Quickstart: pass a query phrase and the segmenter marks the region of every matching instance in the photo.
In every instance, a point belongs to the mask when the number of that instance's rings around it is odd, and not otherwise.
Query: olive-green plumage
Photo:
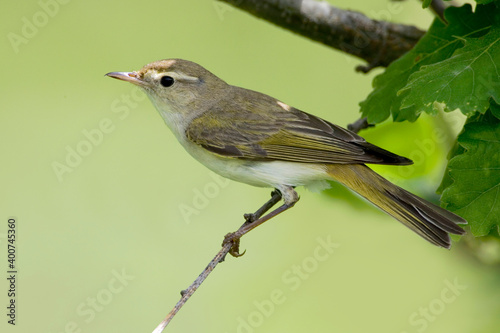
[[[410,160],[387,151],[368,143],[359,135],[312,115],[286,105],[264,94],[238,87],[231,87],[231,98],[224,99],[199,116],[193,119],[186,130],[187,137],[192,141],[210,150],[222,155],[247,159],[264,160],[274,160],[310,163],[345,163],[412,164]],[[261,109],[267,112],[254,112]]]
[[[424,238],[434,244],[442,247],[449,248],[451,244],[450,239],[448,234],[464,234],[464,230],[456,225],[466,223],[464,219],[409,192],[391,183],[387,180],[376,173],[365,165],[359,164],[339,165],[341,164],[333,164],[328,167],[328,173],[336,180],[359,194]]]

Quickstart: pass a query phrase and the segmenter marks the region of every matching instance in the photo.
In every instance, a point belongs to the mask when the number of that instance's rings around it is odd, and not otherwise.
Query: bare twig
[[[181,298],[170,312],[160,324],[155,329],[152,333],[161,333],[166,327],[178,312],[194,293],[198,288],[206,279],[213,270],[219,263],[224,261],[225,258],[234,246],[234,243],[223,243],[221,250],[219,251],[193,283],[186,289],[181,292]],[[254,214],[245,214],[245,222],[239,229],[239,230],[245,226],[257,220],[278,202],[281,200],[281,193],[276,190],[271,193],[272,197],[260,208]]]
[[[170,312],[166,317],[156,328],[152,333],[161,333],[174,317],[177,313],[182,307],[189,299],[208,276],[213,270],[219,262],[223,261],[224,258],[232,247],[232,243],[226,243],[223,247],[216,255],[207,266],[194,282],[185,290],[181,291],[181,298]]]
[[[349,130],[354,132],[357,133],[363,129],[365,129],[369,127],[373,127],[375,125],[367,123],[367,118],[365,117],[359,119],[353,123],[349,124],[347,127]]]
[[[219,0],[246,11],[251,14],[294,32],[367,61],[369,65],[357,67],[358,70],[366,72],[375,67],[381,66],[386,67],[393,61],[397,59],[413,47],[425,32],[413,26],[380,21],[371,19],[359,12],[339,9],[325,2],[310,0]]]
[[[444,11],[447,7],[447,5],[445,5],[443,1],[439,0],[433,0],[430,5],[431,10],[436,14],[436,16],[440,18],[443,22],[447,22],[446,21],[444,17]]]

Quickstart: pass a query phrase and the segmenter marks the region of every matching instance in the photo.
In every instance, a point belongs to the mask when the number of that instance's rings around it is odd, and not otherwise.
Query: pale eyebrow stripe
[[[200,82],[201,80],[200,78],[191,76],[176,72],[161,72],[163,73],[159,73],[153,74],[155,79],[158,79],[166,75],[170,76],[177,80],[192,82]]]
[[[177,76],[179,80],[194,82],[198,82],[201,80],[197,77],[194,77],[182,74],[183,73],[177,73]]]

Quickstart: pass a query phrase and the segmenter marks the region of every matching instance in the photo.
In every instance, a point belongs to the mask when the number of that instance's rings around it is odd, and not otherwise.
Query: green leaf
[[[411,75],[407,84],[399,93],[400,94],[410,91],[403,100],[402,108],[409,108],[422,110],[430,114],[435,114],[438,107],[444,107],[444,111],[452,111],[458,108],[466,115],[470,115],[478,111],[483,114],[489,107],[489,98],[493,97],[496,102],[500,102],[500,43],[500,27],[494,27],[485,36],[478,38],[462,38],[466,46],[456,50],[452,57],[434,64],[421,67],[419,71]]]
[[[490,108],[493,115],[498,119],[500,119],[500,105],[493,103],[492,104]]]
[[[448,167],[450,179],[454,182],[443,191],[442,200],[443,206],[465,218],[469,223],[470,229],[475,236],[483,236],[488,234],[492,228],[500,226],[500,120],[494,117],[489,112],[477,122],[468,123],[458,138],[458,142],[464,149],[461,154],[457,155],[450,160]]]
[[[450,7],[445,12],[445,17],[450,24],[446,25],[438,19],[435,19],[429,30],[415,46],[412,50],[399,59],[395,61],[381,74],[374,78],[373,83],[374,88],[366,100],[360,103],[362,115],[368,118],[368,123],[378,123],[384,121],[391,113],[394,121],[416,121],[421,111],[416,106],[400,110],[402,102],[410,91],[404,91],[398,95],[398,91],[405,87],[411,74],[417,72],[422,66],[434,64],[450,58],[456,50],[464,46],[464,38],[471,37],[479,37],[487,33],[492,24],[496,9],[495,5],[477,6],[476,13],[472,13],[472,7],[467,4],[461,7]]]
[[[450,175],[448,168],[447,168],[443,176],[443,178],[440,185],[436,191],[438,194],[442,194],[444,190],[453,184],[453,180]],[[465,152],[465,150],[462,146],[457,143],[459,142],[455,142],[455,143],[448,154],[448,160],[451,160],[452,158]]]
[[[429,6],[432,2],[432,0],[423,0],[422,7],[422,8],[426,8],[429,7]]]
[[[495,1],[498,1],[496,0],[476,0],[476,3],[479,4],[487,4],[491,3]],[[450,0],[445,0],[448,1]]]

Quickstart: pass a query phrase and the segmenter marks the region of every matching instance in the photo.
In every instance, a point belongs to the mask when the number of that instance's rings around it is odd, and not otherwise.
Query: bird
[[[268,187],[278,190],[284,204],[242,231],[227,235],[225,241],[239,244],[239,238],[252,229],[280,213],[294,206],[299,199],[295,188],[299,186],[320,189],[328,188],[331,181],[340,183],[364,198],[434,245],[449,249],[451,245],[450,234],[464,235],[465,231],[458,224],[468,224],[465,219],[392,183],[369,168],[366,164],[409,165],[413,163],[410,159],[395,154],[368,142],[359,135],[312,114],[304,112],[268,95],[229,84],[197,63],[181,59],[166,59],[147,64],[141,70],[129,72],[109,72],[107,76],[134,84],[145,92],[179,142],[189,154],[212,171],[232,180],[259,187]],[[239,255],[236,246],[233,255]]]

